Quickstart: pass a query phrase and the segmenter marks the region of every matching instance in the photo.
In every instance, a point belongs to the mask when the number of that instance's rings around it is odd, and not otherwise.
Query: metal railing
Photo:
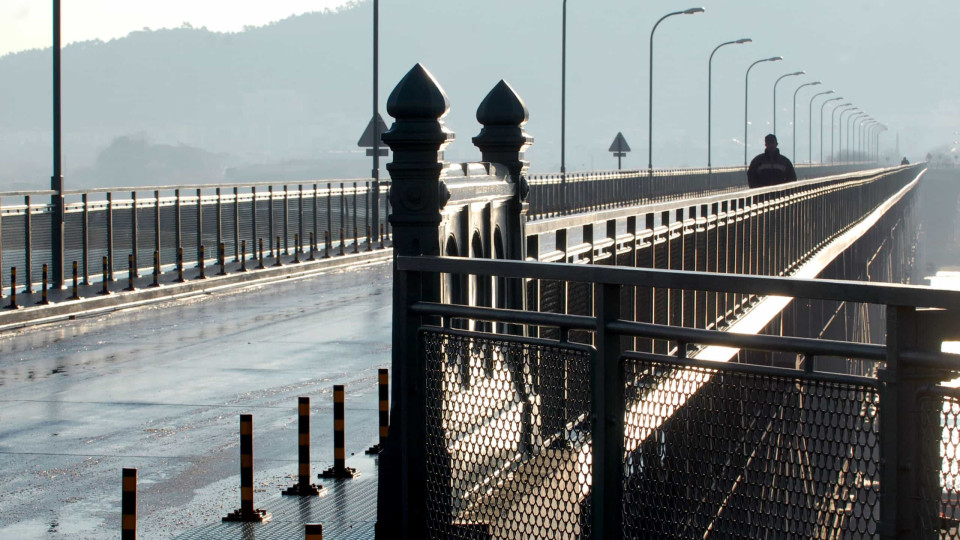
[[[643,170],[534,175],[527,177],[530,187],[528,219],[532,220],[581,212],[587,212],[631,206],[641,203],[668,200],[742,188],[746,186],[746,173],[744,167],[730,167],[709,169]],[[866,162],[831,165],[796,165],[798,180],[828,176],[872,168],[877,164]]]
[[[406,367],[405,384],[424,389],[423,400],[404,403],[414,418],[425,405],[425,429],[412,431],[407,455],[424,463],[423,492],[422,513],[425,536],[502,538],[555,536],[610,539],[661,537],[823,537],[938,538],[943,530],[955,537],[960,456],[956,455],[956,391],[940,391],[937,383],[960,376],[960,356],[940,353],[940,342],[960,332],[960,292],[911,286],[531,262],[400,256],[396,261],[399,285],[416,284],[436,274],[586,285],[595,290],[593,315],[578,315],[447,304],[420,300],[414,288],[405,289],[406,328],[415,332],[420,359]],[[745,333],[636,322],[625,299],[660,287],[771,300],[775,298],[880,306],[885,314],[886,344]],[[731,363],[747,350],[768,356],[789,355],[795,367]],[[526,336],[454,329],[478,322],[527,327]],[[650,340],[669,343],[662,354],[635,347]],[[577,331],[590,335],[586,343],[573,343],[567,338]],[[553,329],[557,339],[542,338],[545,329]]]
[[[313,247],[321,249],[366,242],[382,230],[389,235],[389,182],[381,182],[379,201],[379,223],[373,223],[373,193],[369,180],[325,181],[292,183],[242,183],[234,184],[100,188],[65,192],[64,237],[64,262],[77,261],[83,283],[100,280],[100,259],[107,257],[111,281],[115,272],[127,273],[129,255],[133,255],[135,272],[153,267],[153,251],[159,251],[161,267],[177,264],[178,247],[183,249],[184,265],[198,262],[200,246],[205,246],[207,260],[214,259],[222,243],[226,259],[239,260],[243,244],[248,258],[256,258],[261,240],[268,257],[276,253],[291,254],[299,238],[301,251]],[[53,191],[0,192],[0,270],[0,286],[9,287],[8,268],[20,268],[20,281],[27,291],[36,286],[42,266],[51,262],[53,206],[50,202]]]

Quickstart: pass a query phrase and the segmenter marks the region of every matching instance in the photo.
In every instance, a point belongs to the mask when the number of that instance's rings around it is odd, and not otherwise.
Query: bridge
[[[375,260],[392,254],[394,262],[390,434],[379,457],[377,491],[377,537],[421,538],[864,537],[953,537],[960,513],[955,481],[958,393],[944,383],[957,378],[958,357],[940,352],[943,340],[958,339],[960,293],[910,286],[917,236],[917,191],[928,172],[924,164],[882,168],[871,162],[799,167],[800,182],[745,190],[742,168],[530,176],[522,153],[534,141],[524,130],[527,108],[507,84],[499,83],[478,107],[480,162],[448,165],[441,153],[454,136],[441,122],[450,103],[432,76],[418,65],[397,86],[387,105],[396,122],[383,138],[394,154],[389,181],[273,183],[0,193],[0,268],[21,268],[4,274],[5,304],[32,307],[0,313],[0,326],[177,294],[193,287],[244,282],[259,276],[306,272],[348,260]],[[41,276],[60,264],[60,278],[49,288]],[[44,293],[53,303],[33,307]]]

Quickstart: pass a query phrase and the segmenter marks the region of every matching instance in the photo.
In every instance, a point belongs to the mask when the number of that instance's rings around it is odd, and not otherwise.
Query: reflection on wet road
[[[377,439],[376,368],[388,366],[390,335],[390,265],[381,265],[213,295],[180,303],[163,304],[0,335],[0,517],[0,538],[112,538],[118,536],[121,467],[139,468],[139,525],[141,538],[169,538],[185,530],[216,521],[239,504],[238,415],[247,412],[254,414],[255,489],[262,498],[286,486],[296,471],[296,397],[303,395],[312,397],[314,473],[332,463],[332,385],[343,383],[347,389],[347,451],[360,453]]]

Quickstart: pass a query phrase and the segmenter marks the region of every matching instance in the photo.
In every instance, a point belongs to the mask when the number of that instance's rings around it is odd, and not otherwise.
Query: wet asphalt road
[[[332,384],[346,384],[347,452],[360,454],[377,439],[377,368],[389,366],[391,310],[390,265],[380,264],[295,281],[250,287],[177,303],[169,303],[1,334],[0,345],[0,539],[95,539],[119,537],[121,467],[137,467],[139,475],[139,537],[165,539],[214,521],[239,506],[239,413],[254,414],[255,495],[260,501],[293,483],[296,472],[296,397],[311,396],[313,473],[332,465]]]

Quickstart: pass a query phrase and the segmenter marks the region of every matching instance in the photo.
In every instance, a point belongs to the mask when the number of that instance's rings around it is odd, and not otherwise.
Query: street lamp
[[[777,110],[776,106],[777,100],[777,95],[776,93],[777,87],[781,80],[788,77],[805,75],[805,71],[800,71],[796,72],[790,73],[781,76],[778,78],[776,80],[773,87],[773,134],[777,136],[776,124],[777,126]]]
[[[796,89],[793,96],[793,156],[794,160],[797,160],[796,151],[796,99],[799,91],[803,88],[809,86],[815,86],[823,83],[820,81],[813,81],[815,82],[806,83],[799,86]]]
[[[869,115],[859,121],[857,132],[857,143],[858,157],[863,160],[864,148],[864,131],[866,126],[870,124],[873,120]]]
[[[736,40],[722,43],[715,48],[710,55],[708,65],[708,152],[708,171],[712,166],[712,147],[711,143],[712,139],[712,61],[715,53],[722,47],[735,44],[744,44],[753,42],[750,38],[743,38]]]
[[[843,99],[842,95],[834,98],[830,99],[824,101],[821,106],[820,117],[820,134],[819,138],[820,142],[820,156],[819,161],[822,165],[824,163],[823,150],[823,115],[825,107],[828,103],[841,100]],[[831,146],[832,144],[832,125],[831,123]],[[831,147],[831,162],[832,160],[832,145]],[[834,111],[837,109],[835,107]]]
[[[649,107],[648,130],[648,170],[652,170],[652,136],[653,110],[653,42],[655,30],[662,21],[672,16],[679,15],[690,15],[704,12],[706,10],[702,6],[685,10],[668,13],[662,17],[656,22],[651,31],[650,36],[649,77]]]
[[[567,0],[563,0],[562,5],[562,64],[561,87],[561,159],[560,170],[563,181],[565,181],[565,107],[566,85],[566,31],[567,9]]]
[[[857,118],[863,117],[867,114],[863,111],[859,111],[852,115],[847,118],[847,134],[846,157],[846,161],[851,163],[851,155],[852,151],[851,140],[851,126],[853,125],[852,121]]]
[[[808,163],[812,164],[812,108],[814,100],[818,97],[823,95],[834,94],[833,90],[826,91],[815,94],[811,97],[808,109]]]
[[[856,110],[856,108],[850,109],[847,107],[853,107],[852,103],[848,103],[839,105],[833,110],[831,118],[831,158],[830,162],[833,163],[835,162],[834,144],[834,135],[835,131],[834,126],[836,118],[836,113],[840,110],[841,121],[842,123],[842,115],[849,110]]]
[[[52,284],[53,288],[58,289],[62,288],[64,284],[63,259],[64,217],[64,199],[63,195],[64,185],[62,169],[62,133],[61,110],[61,4],[60,0],[54,0],[53,5],[53,112],[53,173],[51,179],[51,190],[57,192],[51,196],[51,205],[53,209],[51,239]],[[28,278],[27,285],[28,292],[30,288],[30,282]],[[26,275],[29,279],[30,273],[29,268]]]
[[[782,60],[781,56],[774,57],[763,59],[754,62],[746,69],[745,84],[745,97],[744,130],[744,138],[743,142],[744,146],[744,166],[748,166],[748,101],[749,79],[749,74],[753,67],[760,63],[767,62],[773,62]]]
[[[846,155],[843,148],[844,139],[843,138],[844,133],[843,129],[844,125],[844,114],[851,113],[851,117],[861,111],[858,107],[853,107],[843,111],[839,114],[838,129],[838,152],[841,159],[841,163],[846,163]],[[849,120],[850,116],[846,118]],[[847,132],[849,135],[849,128]]]

